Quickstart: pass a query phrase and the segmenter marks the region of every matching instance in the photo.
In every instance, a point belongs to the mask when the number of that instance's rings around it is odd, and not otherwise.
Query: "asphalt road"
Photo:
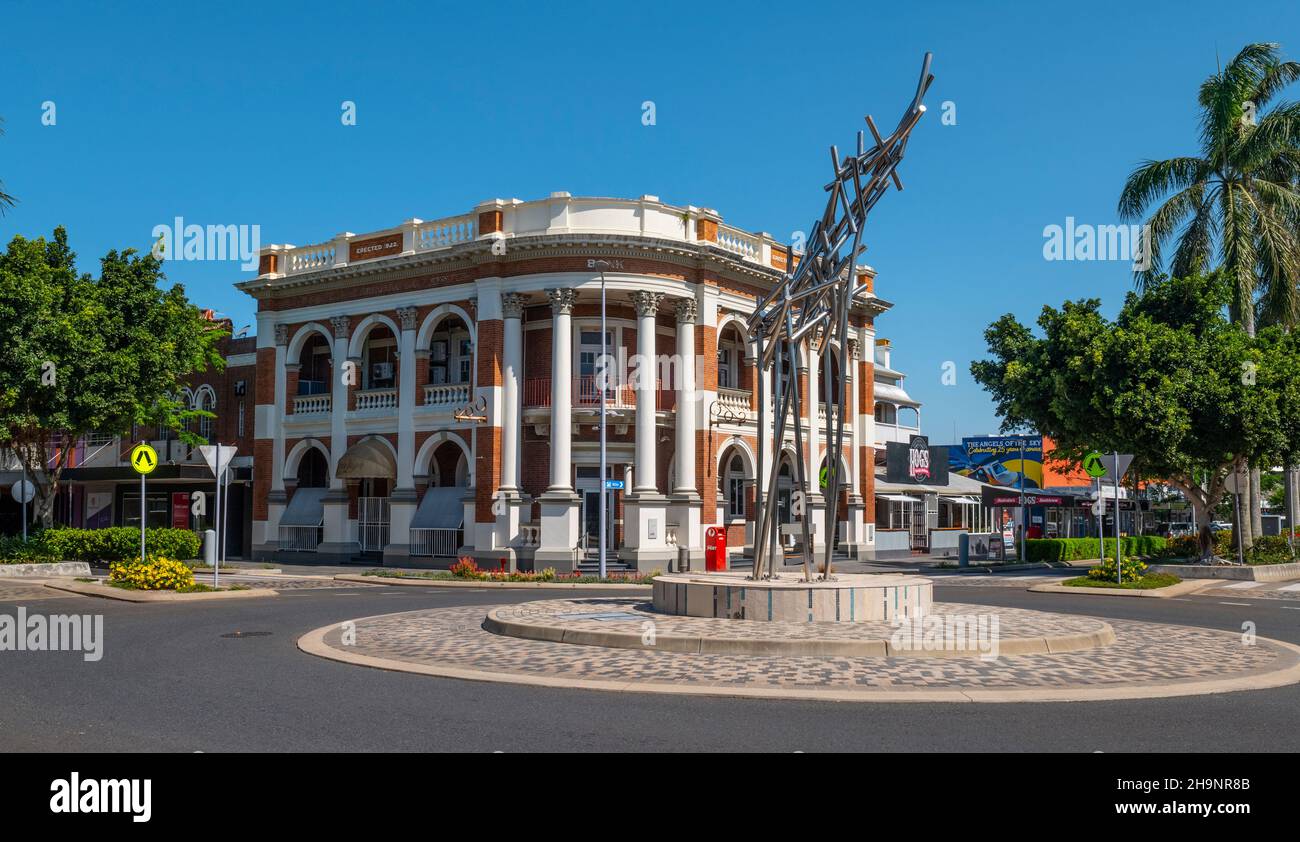
[[[1300,750],[1300,736],[1291,721],[1300,704],[1300,687],[1143,701],[1015,704],[859,704],[688,697],[546,689],[442,679],[352,666],[305,655],[294,644],[300,634],[323,625],[361,616],[462,604],[485,604],[537,599],[538,592],[375,587],[371,588],[286,591],[276,599],[181,605],[141,605],[85,598],[0,603],[0,612],[12,614],[17,604],[42,613],[103,613],[106,647],[102,661],[87,664],[78,653],[0,653],[0,751],[507,751],[1046,751],[1091,752],[1200,751],[1249,752]],[[1235,598],[1232,606],[1210,597],[1163,600],[1032,594],[1018,588],[951,586],[938,579],[935,599],[1242,630],[1242,622],[1255,622],[1258,634],[1300,644],[1300,601]],[[239,638],[221,637],[235,631],[270,633]]]

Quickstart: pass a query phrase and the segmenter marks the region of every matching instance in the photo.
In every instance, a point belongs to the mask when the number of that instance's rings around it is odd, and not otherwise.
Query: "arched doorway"
[[[390,507],[389,498],[396,475],[396,455],[391,443],[381,437],[368,437],[351,446],[338,462],[337,477],[349,481],[350,490],[355,492],[358,541],[362,554],[379,554],[389,542]]]

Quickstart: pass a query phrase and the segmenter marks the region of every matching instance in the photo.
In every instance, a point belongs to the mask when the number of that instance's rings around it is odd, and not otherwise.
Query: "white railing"
[[[366,552],[382,551],[389,542],[390,502],[388,498],[374,497],[358,497],[358,535],[361,551]]]
[[[336,250],[334,242],[326,243],[301,247],[290,250],[287,254],[286,259],[289,274],[311,271],[333,267],[336,256]]]
[[[398,393],[396,388],[388,388],[384,389],[374,389],[358,391],[356,397],[356,407],[358,411],[393,409],[398,406]]]
[[[476,238],[476,218],[472,215],[464,215],[445,219],[423,223],[415,227],[415,250],[420,251],[448,247],[459,243],[471,241]]]
[[[456,557],[458,550],[462,543],[462,530],[451,528],[410,528],[410,547],[409,554],[413,557]]]
[[[322,538],[322,527],[316,526],[287,526],[281,525],[279,529],[279,549],[283,551],[308,552],[315,552]]]
[[[718,389],[718,401],[720,405],[735,412],[750,413],[750,393],[744,390],[727,388]]]
[[[324,394],[302,395],[294,396],[294,414],[299,415],[329,413],[331,408],[331,397],[329,393]]]
[[[735,229],[719,225],[717,233],[717,245],[724,250],[741,256],[746,259],[759,260],[762,252],[762,241],[760,237]]]
[[[436,406],[461,406],[469,403],[470,397],[470,384],[432,384],[424,386],[424,404]]]

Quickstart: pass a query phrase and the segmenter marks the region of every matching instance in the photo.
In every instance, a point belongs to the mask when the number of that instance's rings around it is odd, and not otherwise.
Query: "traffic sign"
[[[1105,466],[1102,460],[1102,454],[1098,451],[1094,451],[1089,452],[1083,459],[1083,468],[1092,478],[1099,478],[1105,476],[1106,472]]]
[[[29,481],[25,479],[20,479],[12,484],[11,491],[17,502],[24,504],[31,502],[35,495],[35,486]]]
[[[152,473],[158,465],[158,455],[154,448],[146,443],[141,443],[132,449],[130,460],[132,466],[138,474],[145,475]]]
[[[206,463],[215,476],[225,472],[227,466],[235,455],[237,450],[236,446],[202,445],[198,448]],[[218,462],[218,450],[220,452]]]
[[[613,490],[620,490],[624,489],[624,481],[615,479],[607,479],[605,483],[606,489]]]

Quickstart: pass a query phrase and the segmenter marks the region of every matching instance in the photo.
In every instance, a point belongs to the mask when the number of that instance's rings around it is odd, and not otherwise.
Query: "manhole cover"
[[[222,638],[237,638],[258,637],[269,636],[273,633],[265,631],[253,631],[249,632],[238,631],[221,635]]]

